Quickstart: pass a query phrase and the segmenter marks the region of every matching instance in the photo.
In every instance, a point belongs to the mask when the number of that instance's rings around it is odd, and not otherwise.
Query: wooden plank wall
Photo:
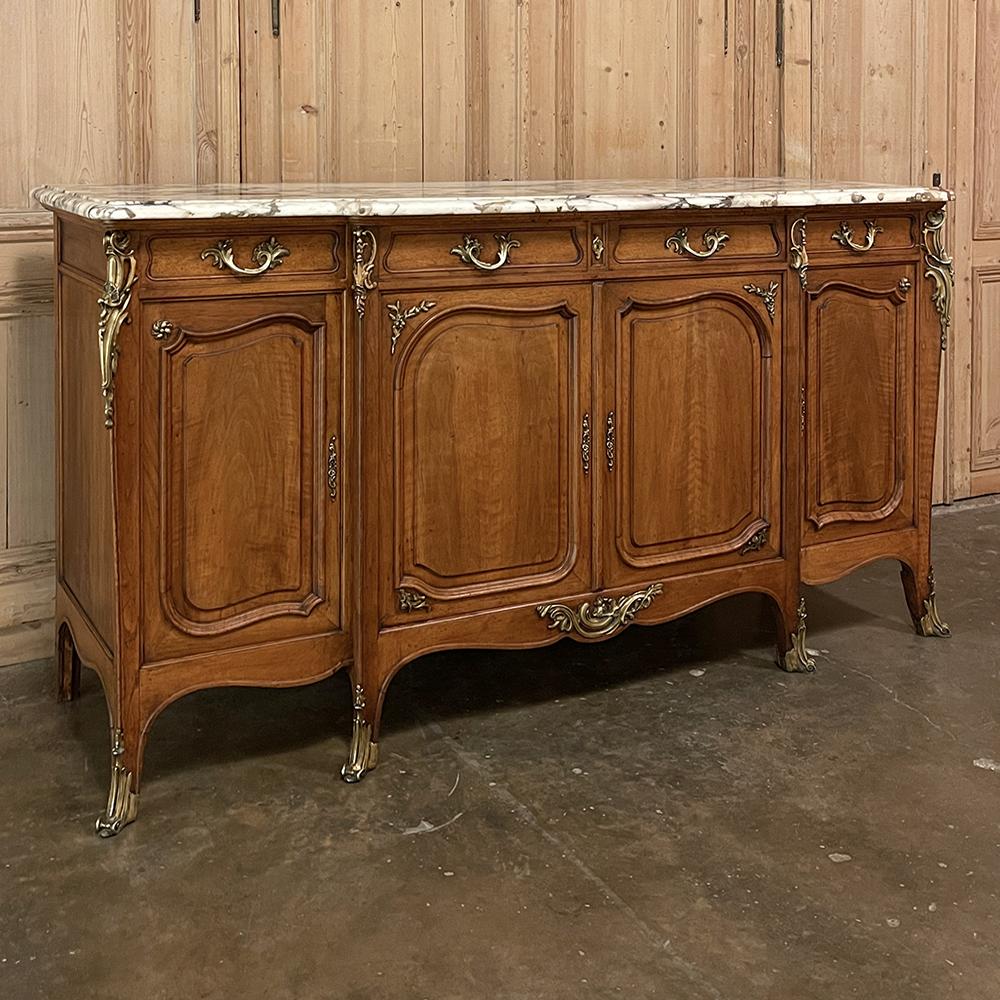
[[[753,4],[732,0],[727,34],[724,0],[683,4],[651,0],[510,0],[343,2],[334,17],[326,0],[300,0],[283,15],[280,39],[271,37],[271,0],[249,0],[242,6],[244,173],[246,180],[413,180],[589,177],[724,176],[751,171],[750,45]]]
[[[115,33],[114,5],[95,0],[39,0],[6,12],[0,68],[0,142],[5,152],[0,176],[0,495],[4,500],[0,522],[0,663],[52,654],[51,607],[54,591],[53,564],[53,377],[51,228],[49,214],[35,210],[29,199],[30,188],[48,177],[113,181],[118,175],[118,112],[114,87],[115,50],[106,43]],[[73,38],[76,44],[56,44],[59,39]],[[110,53],[110,70],[102,64]]]
[[[946,359],[938,465],[938,500],[1000,489],[1000,161],[996,139],[999,121],[1000,0],[390,0],[283,0],[280,36],[271,34],[271,0],[201,0],[198,24],[192,0],[154,4],[141,0],[32,0],[9,12],[0,41],[0,135],[6,155],[0,187],[0,662],[50,654],[53,532],[51,231],[49,218],[32,207],[27,192],[37,183],[268,181],[790,175],[930,183],[935,171],[959,191],[953,237],[959,276],[952,349]]]

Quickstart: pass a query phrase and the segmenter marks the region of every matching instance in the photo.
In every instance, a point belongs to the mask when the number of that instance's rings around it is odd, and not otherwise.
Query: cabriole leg
[[[378,762],[377,726],[376,709],[373,704],[370,708],[364,686],[360,683],[353,683],[353,725],[351,742],[347,760],[341,769],[341,776],[347,783],[355,783],[361,780],[368,771],[374,769]]]
[[[134,771],[137,746],[129,753],[126,748],[125,735],[121,728],[112,728],[111,762],[111,774],[107,805],[104,811],[97,820],[96,829],[97,834],[104,838],[116,835],[128,824],[136,819],[138,804],[137,783]]]
[[[809,654],[806,642],[807,635],[806,628],[806,606],[805,597],[800,597],[792,625],[786,621],[778,651],[778,665],[787,672],[814,672],[816,666],[814,658]]]
[[[936,607],[935,581],[933,568],[929,567],[924,581],[923,574],[919,574],[906,564],[901,564],[901,577],[908,606],[917,634],[926,637],[951,637],[951,629],[941,618]]]
[[[62,624],[58,630],[56,655],[57,663],[57,701],[62,702],[71,701],[79,696],[80,684],[81,662],[77,654],[70,630],[66,624]]]

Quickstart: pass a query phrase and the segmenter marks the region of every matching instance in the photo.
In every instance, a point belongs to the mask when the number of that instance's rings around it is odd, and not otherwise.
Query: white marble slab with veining
[[[395,183],[172,186],[129,186],[65,188],[44,185],[31,193],[43,207],[102,222],[237,218],[372,217],[574,212],[627,212],[655,210],[786,208],[801,209],[827,206],[938,203],[949,201],[949,193],[941,189],[861,183],[768,178],[675,180],[585,180]]]

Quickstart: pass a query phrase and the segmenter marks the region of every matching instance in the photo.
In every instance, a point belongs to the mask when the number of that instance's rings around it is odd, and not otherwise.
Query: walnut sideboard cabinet
[[[930,499],[941,350],[947,347],[953,272],[942,238],[948,194],[939,190],[759,180],[684,183],[568,182],[254,188],[37,190],[36,198],[56,214],[58,509],[57,603],[59,696],[75,696],[82,662],[99,673],[111,714],[111,788],[97,831],[111,836],[135,818],[145,742],[157,713],[187,692],[220,685],[297,686],[350,669],[354,727],[342,776],[355,782],[377,763],[380,713],[393,674],[423,653],[452,647],[538,647],[559,639],[604,640],[630,625],[666,622],[728,595],[759,591],[773,607],[779,664],[789,671],[811,671],[800,585],[826,583],[880,557],[899,560],[908,611],[922,636],[947,635],[937,611],[930,557]]]

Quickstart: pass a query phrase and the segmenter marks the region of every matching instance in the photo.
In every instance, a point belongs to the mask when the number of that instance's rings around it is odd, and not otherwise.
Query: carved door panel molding
[[[613,412],[613,462],[609,459],[609,488],[605,492],[605,585],[625,585],[644,579],[687,572],[695,560],[702,569],[776,556],[781,551],[782,367],[782,320],[786,274],[769,273],[608,284],[601,331],[608,409]]]
[[[336,446],[340,389],[338,323],[322,297],[281,300],[160,303],[147,310],[150,334],[146,343],[144,435],[158,439],[148,454],[158,455],[158,465],[147,469],[144,565],[148,657],[152,658],[197,648],[218,648],[285,636],[336,631],[340,626],[340,508],[330,484],[338,474]]]
[[[806,540],[826,541],[872,530],[872,522],[882,522],[887,530],[914,524],[914,422],[916,310],[914,298],[918,277],[912,264],[894,266],[812,268],[806,329],[805,498]]]
[[[382,454],[391,465],[392,490],[383,490],[382,523],[391,526],[387,589],[382,595],[383,618],[394,622],[513,605],[590,588],[590,495],[591,296],[589,287],[568,286],[466,291],[435,294],[433,310],[412,314],[393,354],[391,349],[393,326],[390,314],[380,315],[383,331],[376,338],[382,358]]]

